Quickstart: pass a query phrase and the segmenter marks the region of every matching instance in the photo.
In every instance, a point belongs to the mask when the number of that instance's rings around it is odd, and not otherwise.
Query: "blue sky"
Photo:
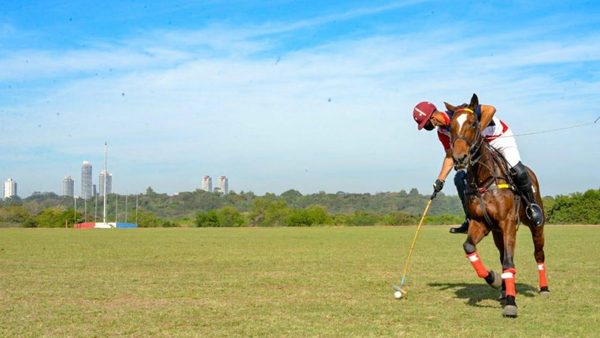
[[[482,103],[496,105],[499,117],[507,122],[516,135],[590,122],[586,127],[517,138],[523,161],[537,172],[545,195],[563,194],[600,187],[600,123],[591,124],[600,114],[600,3],[592,1],[379,1],[375,2],[343,1],[281,1],[183,1],[157,2],[131,1],[3,1],[0,19],[0,177],[16,179],[22,198],[36,191],[60,191],[63,176],[73,175],[78,193],[81,161],[88,160],[93,163],[95,180],[102,166],[104,140],[110,144],[109,169],[113,174],[113,188],[120,193],[138,193],[151,186],[158,192],[174,193],[199,188],[202,175],[228,176],[232,190],[280,193],[292,187],[306,194],[319,191],[376,192],[416,188],[427,194],[438,173],[444,153],[434,133],[418,132],[411,116],[412,107],[419,101],[462,103],[476,92]],[[444,192],[456,194],[450,183]]]

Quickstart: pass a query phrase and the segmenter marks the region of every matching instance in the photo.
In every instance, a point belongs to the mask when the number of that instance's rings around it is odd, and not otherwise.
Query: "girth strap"
[[[488,184],[483,187],[479,187],[475,188],[468,186],[465,190],[465,195],[467,196],[472,195],[476,195],[479,200],[481,209],[482,209],[486,224],[490,227],[494,226],[493,225],[492,221],[488,214],[483,197],[484,193],[501,189],[508,189],[515,190],[514,186],[507,183],[496,184],[492,179]]]
[[[478,194],[476,193],[482,194],[489,191],[494,191],[502,189],[510,189],[514,191],[519,191],[512,185],[507,183],[503,183],[497,184],[493,181],[490,181],[486,186],[480,187],[475,188],[471,186],[467,186],[465,190],[465,195],[469,195]]]

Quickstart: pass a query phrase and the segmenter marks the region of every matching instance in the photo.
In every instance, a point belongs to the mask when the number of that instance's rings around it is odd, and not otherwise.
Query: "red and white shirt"
[[[501,120],[494,116],[488,126],[481,133],[484,138],[487,142],[491,142],[495,140],[509,131],[509,127]],[[451,149],[451,143],[450,122],[454,113],[450,111],[441,112],[446,123],[447,127],[437,127],[437,135],[445,150]],[[481,107],[479,104],[474,111],[479,121],[481,117]]]

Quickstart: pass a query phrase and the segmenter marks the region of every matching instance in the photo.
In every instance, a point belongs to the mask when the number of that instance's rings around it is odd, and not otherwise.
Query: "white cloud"
[[[323,45],[280,54],[280,60],[256,55],[269,49],[281,27],[246,32],[221,26],[197,31],[155,32],[111,45],[98,45],[86,50],[17,52],[0,60],[0,82],[20,78],[45,81],[49,77],[70,74],[74,77],[50,86],[42,97],[23,99],[20,105],[2,107],[9,115],[0,122],[12,124],[5,130],[4,159],[27,164],[37,161],[45,148],[53,149],[59,161],[101,157],[101,153],[90,156],[90,149],[99,150],[106,139],[111,145],[111,166],[122,182],[133,182],[127,191],[140,190],[150,185],[169,192],[194,189],[183,186],[205,174],[229,174],[237,184],[236,190],[279,191],[294,187],[307,191],[376,191],[418,188],[427,192],[440,167],[442,152],[434,134],[418,133],[410,116],[413,104],[426,98],[440,104],[445,100],[456,103],[468,100],[475,91],[483,102],[496,105],[500,114],[517,133],[548,129],[594,119],[588,107],[598,106],[599,77],[582,78],[563,69],[567,65],[600,61],[600,38],[592,33],[577,39],[529,42],[525,33],[512,44],[503,32],[501,46],[495,46],[495,36],[463,38],[459,28],[402,35],[373,36],[355,40],[333,41]],[[587,165],[582,189],[600,182],[591,173],[600,169],[600,163],[593,161],[583,152],[572,152],[580,144],[598,144],[598,133],[582,133],[548,135],[519,139],[524,159],[535,168],[550,193],[573,191],[573,187],[557,179],[574,167]],[[570,154],[568,163],[545,157],[547,142],[559,137],[565,141],[552,143],[556,154]],[[78,168],[79,160],[73,163],[52,165],[53,175],[61,179],[67,167]],[[323,23],[335,18],[327,17],[289,25],[288,30]],[[181,186],[168,187],[168,176],[177,176]],[[351,17],[362,13],[358,11],[342,14]],[[537,67],[555,66],[542,72]],[[30,64],[22,64],[22,59],[32,60]]]

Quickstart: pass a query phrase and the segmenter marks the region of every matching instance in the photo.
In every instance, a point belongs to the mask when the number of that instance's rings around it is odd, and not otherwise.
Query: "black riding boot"
[[[544,222],[544,217],[543,212],[541,208],[536,202],[535,196],[533,190],[531,179],[525,166],[520,162],[511,169],[511,175],[518,189],[522,194],[526,200],[526,214],[529,219],[534,222],[535,226],[541,226]]]
[[[469,222],[468,215],[468,211],[466,207],[465,199],[466,177],[466,172],[462,170],[456,172],[456,174],[454,178],[454,182],[456,186],[459,197],[465,213],[465,221],[459,226],[450,228],[449,233],[467,233],[468,231]]]
[[[450,228],[449,232],[452,233],[466,233],[468,232],[469,224],[469,219],[465,219],[465,221],[459,226]]]

